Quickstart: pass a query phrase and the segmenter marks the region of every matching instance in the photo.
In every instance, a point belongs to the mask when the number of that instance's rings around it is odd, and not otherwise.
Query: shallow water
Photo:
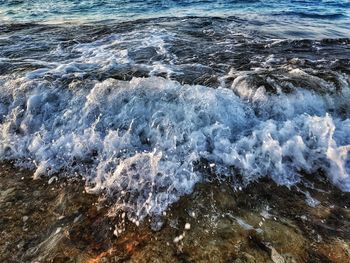
[[[261,180],[240,190],[233,190],[229,183],[216,181],[197,184],[192,194],[181,198],[178,202],[167,209],[161,218],[150,218],[137,225],[128,221],[123,213],[111,216],[108,201],[102,202],[98,200],[96,195],[88,195],[84,190],[84,183],[76,178],[67,178],[58,180],[54,177],[49,182],[45,179],[33,180],[29,177],[33,171],[15,168],[7,163],[0,163],[0,230],[3,237],[0,241],[0,261],[5,262],[175,262],[232,262],[236,263],[259,262],[328,262],[339,263],[348,262],[350,258],[350,237],[349,224],[350,220],[349,195],[332,186],[326,181],[316,181],[312,190],[301,184],[290,189],[277,185],[271,180]],[[308,206],[310,200],[318,201],[316,207]],[[305,201],[303,192],[307,193],[308,199]]]
[[[115,213],[125,211],[130,220],[137,224],[147,216],[159,216],[172,204],[191,192],[197,183],[211,181],[211,173],[221,179],[230,180],[233,189],[244,187],[261,178],[270,178],[278,184],[290,187],[304,181],[306,175],[316,178],[323,177],[343,191],[350,192],[350,119],[348,103],[350,92],[349,1],[296,1],[156,1],[78,1],[44,1],[2,1],[0,7],[2,23],[0,29],[0,160],[12,160],[19,166],[33,169],[34,177],[59,175],[59,177],[80,175],[85,178],[87,191],[100,194],[111,200],[111,207]]]

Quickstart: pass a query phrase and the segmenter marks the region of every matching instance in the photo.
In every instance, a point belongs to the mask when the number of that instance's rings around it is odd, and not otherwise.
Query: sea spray
[[[237,93],[237,83],[233,83],[233,90],[225,88],[214,89],[203,86],[182,85],[177,82],[157,77],[151,77],[122,81],[108,79],[102,82],[95,81],[82,87],[72,82],[69,87],[55,86],[41,79],[32,80],[25,78],[6,82],[1,87],[1,105],[5,112],[1,125],[0,155],[3,160],[16,160],[17,164],[35,169],[34,176],[78,173],[86,177],[89,191],[113,196],[117,210],[127,211],[129,218],[141,219],[148,215],[161,215],[166,208],[185,194],[189,194],[196,183],[205,179],[205,175],[196,169],[196,163],[205,160],[216,165],[211,168],[218,172],[228,167],[234,167],[226,176],[241,175],[245,184],[265,176],[270,177],[279,184],[289,186],[297,183],[304,172],[311,174],[323,170],[331,181],[345,191],[350,191],[348,152],[349,138],[341,135],[350,133],[349,119],[342,119],[328,113],[329,98],[313,91],[300,89],[290,94],[269,94],[260,90],[261,97],[267,96],[265,102],[256,107],[257,100],[246,99],[246,95]],[[316,100],[320,108],[311,107]],[[337,100],[334,96],[332,106],[336,107]],[[303,97],[303,108],[299,103]],[[272,108],[269,102],[275,103]],[[290,110],[285,110],[286,104]]]

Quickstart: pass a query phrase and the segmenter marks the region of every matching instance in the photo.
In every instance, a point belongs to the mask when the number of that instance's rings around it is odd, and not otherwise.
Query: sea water
[[[16,165],[33,169],[34,177],[49,176],[84,176],[89,192],[105,195],[112,199],[117,210],[126,211],[130,219],[138,220],[150,215],[161,215],[166,208],[183,196],[191,193],[196,183],[206,181],[211,176],[234,178],[232,187],[244,186],[263,177],[272,178],[276,183],[290,187],[301,182],[304,176],[323,177],[344,191],[350,191],[350,107],[350,1],[276,1],[188,1],[39,1],[0,1],[0,159],[14,161]]]

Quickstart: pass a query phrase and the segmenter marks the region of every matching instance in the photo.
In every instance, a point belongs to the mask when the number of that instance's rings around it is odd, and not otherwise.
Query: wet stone
[[[349,205],[343,198],[349,198],[349,194],[338,194],[336,188],[329,192],[322,184],[323,193],[310,189],[310,194],[322,203],[314,208],[307,205],[304,200],[304,195],[294,189],[289,190],[265,179],[235,192],[226,182],[215,182],[198,184],[191,195],[183,197],[166,211],[162,217],[147,219],[138,226],[128,221],[126,216],[112,216],[109,208],[95,195],[83,194],[84,186],[82,180],[68,181],[61,179],[55,182],[55,188],[42,181],[45,179],[31,180],[29,171],[21,171],[7,164],[3,165],[8,169],[0,175],[0,191],[6,196],[16,196],[20,192],[22,203],[1,200],[2,215],[0,222],[3,237],[0,241],[0,262],[152,262],[271,262],[275,263],[314,262],[348,262],[350,258],[350,237],[346,228],[350,220]],[[123,230],[116,237],[113,233],[117,225],[123,226]],[[158,222],[160,227],[154,227]],[[36,189],[34,195],[32,189]]]

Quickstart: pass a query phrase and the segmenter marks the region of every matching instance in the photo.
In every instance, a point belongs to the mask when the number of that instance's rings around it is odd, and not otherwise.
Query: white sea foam
[[[103,73],[118,70],[118,71],[129,70],[132,65],[132,70],[137,69],[143,71],[147,71],[151,76],[159,74],[164,74],[169,75],[175,71],[178,71],[179,66],[174,65],[177,60],[176,55],[168,50],[171,42],[176,39],[176,34],[167,30],[155,27],[149,26],[147,28],[130,30],[130,32],[116,33],[111,34],[94,41],[86,43],[78,43],[66,48],[59,46],[51,51],[51,56],[59,56],[63,60],[57,65],[52,63],[48,64],[49,68],[44,68],[36,70],[27,74],[27,78],[33,79],[47,75],[58,77],[66,77],[70,76],[77,77],[83,76],[95,71]]]
[[[77,172],[87,178],[89,192],[110,194],[115,199],[116,209],[127,211],[129,218],[140,219],[147,215],[161,215],[167,206],[192,191],[194,185],[206,176],[196,170],[196,164],[204,159],[215,165],[211,168],[218,172],[226,171],[227,176],[235,176],[224,168],[231,167],[243,177],[245,183],[267,176],[280,184],[290,186],[299,181],[302,172],[313,173],[322,169],[333,183],[345,191],[350,191],[349,163],[348,154],[350,147],[350,120],[338,117],[329,111],[341,106],[344,99],[300,88],[289,94],[268,94],[263,87],[253,89],[246,83],[244,74],[233,83],[232,89],[184,85],[158,77],[135,78],[130,81],[120,81],[109,79],[102,82],[92,81],[82,86],[78,80],[66,87],[31,76],[13,80],[5,79],[0,87],[0,158],[17,160],[18,164],[35,169],[35,176],[51,175],[58,172],[70,174]],[[348,87],[344,86],[340,97],[346,96]]]

